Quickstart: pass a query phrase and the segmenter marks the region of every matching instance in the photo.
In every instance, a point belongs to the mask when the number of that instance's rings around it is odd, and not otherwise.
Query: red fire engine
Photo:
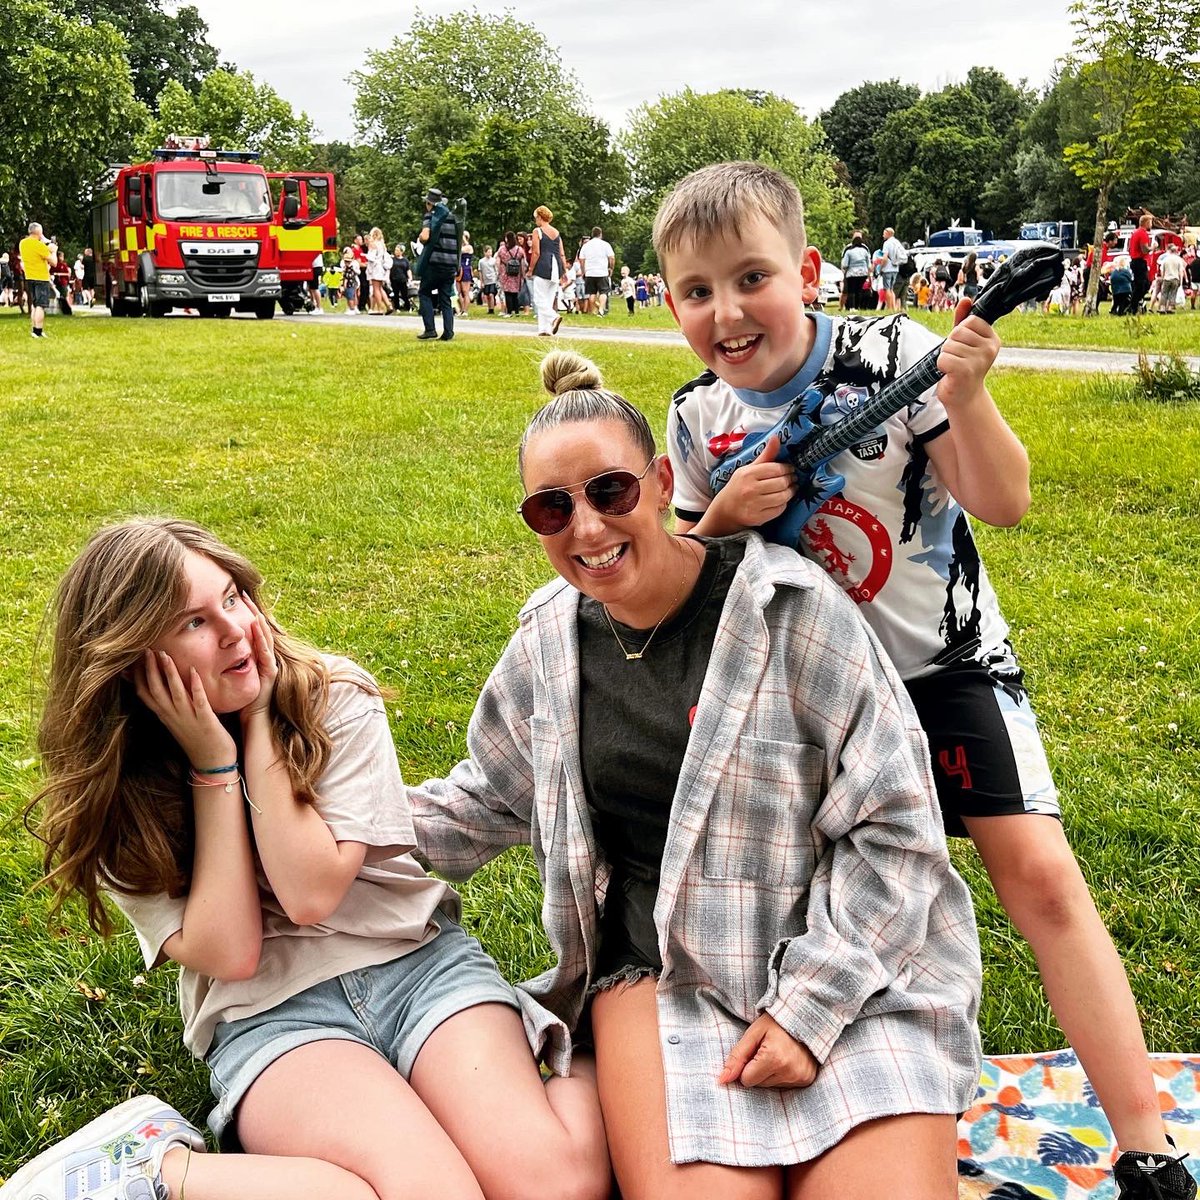
[[[311,278],[315,256],[338,245],[332,174],[267,172],[256,162],[257,153],[210,149],[206,139],[172,139],[146,163],[117,166],[97,192],[92,211],[92,240],[105,301],[114,316],[163,316],[173,308],[192,308],[205,315],[228,316],[232,311],[251,312],[263,319],[273,317],[276,301],[295,294],[294,283]],[[272,200],[271,180],[277,181],[278,199]]]

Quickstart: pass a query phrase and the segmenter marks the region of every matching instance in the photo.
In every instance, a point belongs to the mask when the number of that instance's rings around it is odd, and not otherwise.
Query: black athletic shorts
[[[611,289],[610,280],[608,276],[585,276],[585,295],[608,294]]]
[[[947,836],[968,836],[961,817],[1019,814],[1060,815],[1058,799],[1020,669],[991,671],[985,663],[970,662],[941,670],[934,674],[905,683],[929,743],[934,778]]]
[[[27,279],[25,287],[30,306],[45,309],[50,307],[53,302],[54,294],[50,281],[40,280],[31,280]]]

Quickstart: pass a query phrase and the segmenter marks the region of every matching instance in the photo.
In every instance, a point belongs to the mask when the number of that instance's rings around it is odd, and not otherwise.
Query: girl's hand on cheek
[[[241,713],[243,726],[258,714],[268,715],[278,674],[278,661],[275,654],[273,633],[268,620],[256,606],[247,593],[243,593],[242,599],[255,618],[250,630],[252,649],[260,685],[258,696]]]
[[[147,650],[135,668],[134,679],[137,696],[162,722],[197,770],[228,765],[237,761],[237,749],[233,738],[212,710],[197,671],[191,667],[186,687],[173,660],[166,653]]]

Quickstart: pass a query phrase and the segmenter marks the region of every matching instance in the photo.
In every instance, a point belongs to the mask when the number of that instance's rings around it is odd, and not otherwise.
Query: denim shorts
[[[433,918],[442,928],[437,938],[413,952],[383,964],[358,969],[310,987],[265,1012],[219,1025],[206,1059],[217,1104],[207,1120],[222,1150],[240,1150],[236,1134],[236,1107],[262,1072],[284,1054],[302,1045],[319,1040],[349,1040],[372,1048],[389,1061],[406,1080],[425,1041],[440,1024],[461,1011],[484,1003],[500,1003],[519,1010],[517,994],[476,940],[442,913]]]

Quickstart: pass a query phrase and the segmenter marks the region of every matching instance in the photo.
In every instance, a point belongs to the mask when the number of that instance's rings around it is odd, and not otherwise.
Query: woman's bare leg
[[[473,1170],[487,1200],[514,1200],[530,1196],[553,1197],[557,1200],[602,1200],[610,1194],[611,1174],[593,1067],[585,1057],[576,1055],[571,1076],[543,1082],[528,1045],[519,1013],[505,1005],[488,1003],[466,1009],[440,1025],[423,1045],[410,1076],[412,1086],[451,1138]]]
[[[780,1168],[743,1168],[704,1163],[674,1165],[669,1160],[664,1076],[660,1051],[654,980],[644,979],[629,985],[621,985],[597,995],[592,1003],[592,1023],[597,1051],[597,1075],[600,1098],[613,1164],[623,1200],[780,1200],[784,1180]]]
[[[786,1200],[875,1200],[886,1195],[889,1200],[955,1200],[958,1194],[955,1117],[951,1115],[906,1114],[870,1121],[851,1130],[840,1142],[815,1160],[787,1169]]]

